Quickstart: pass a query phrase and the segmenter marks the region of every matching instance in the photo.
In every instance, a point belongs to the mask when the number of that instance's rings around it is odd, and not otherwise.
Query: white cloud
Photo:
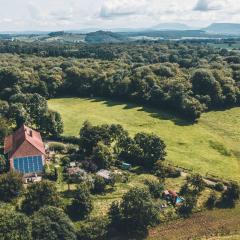
[[[224,9],[227,5],[228,0],[198,0],[198,1],[195,7],[194,6],[194,10],[199,11],[211,11],[220,10]]]
[[[103,4],[100,11],[100,17],[105,18],[123,17],[124,16],[139,14],[144,13],[144,11],[147,6],[147,0],[105,0]]]
[[[13,30],[52,30],[75,29],[94,27],[108,29],[118,27],[147,27],[165,22],[177,22],[197,26],[204,26],[214,22],[240,22],[240,0],[20,0],[0,0],[0,31]]]

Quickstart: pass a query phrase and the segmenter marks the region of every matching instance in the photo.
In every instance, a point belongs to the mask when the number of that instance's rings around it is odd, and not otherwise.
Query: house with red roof
[[[24,125],[17,130],[11,135],[7,136],[4,141],[4,154],[7,154],[10,162],[10,169],[17,171],[21,173],[25,176],[29,176],[35,174],[41,174],[43,171],[43,167],[45,164],[45,155],[46,157],[45,147],[41,137],[40,133]]]

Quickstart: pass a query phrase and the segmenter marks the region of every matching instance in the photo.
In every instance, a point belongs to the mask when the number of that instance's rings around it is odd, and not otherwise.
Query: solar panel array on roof
[[[35,173],[42,172],[43,170],[43,165],[42,156],[29,156],[27,157],[23,157],[15,158],[14,161],[14,169],[19,172],[25,174],[31,173]]]

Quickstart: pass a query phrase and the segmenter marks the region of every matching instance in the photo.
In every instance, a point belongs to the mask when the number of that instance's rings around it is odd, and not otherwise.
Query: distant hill
[[[55,32],[52,32],[48,34],[50,37],[57,37],[65,35],[65,32],[63,31],[59,31]]]
[[[162,23],[160,24],[159,24],[153,27],[152,29],[159,30],[189,30],[192,28],[188,26],[188,25],[180,23]]]
[[[240,24],[234,23],[214,23],[205,28],[203,30],[210,33],[223,34],[240,35]]]
[[[86,34],[85,41],[88,43],[112,43],[121,42],[128,39],[126,37],[120,34],[111,32],[109,31],[98,31],[94,32]]]

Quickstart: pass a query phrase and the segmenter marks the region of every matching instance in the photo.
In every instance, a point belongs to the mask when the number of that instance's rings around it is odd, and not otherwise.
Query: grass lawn
[[[173,114],[151,108],[138,106],[138,105],[113,101],[108,101],[101,99],[69,98],[62,98],[60,99],[53,99],[48,102],[50,108],[59,112],[62,116],[64,123],[64,135],[73,135],[77,136],[82,125],[85,120],[91,121],[94,125],[103,124],[119,123],[132,134],[143,131],[143,132],[154,133],[162,137],[167,145],[167,161],[172,164],[190,169],[205,175],[214,175],[226,179],[232,179],[240,182],[240,108],[234,108],[230,110],[204,113],[197,124],[192,124],[174,116]]]

